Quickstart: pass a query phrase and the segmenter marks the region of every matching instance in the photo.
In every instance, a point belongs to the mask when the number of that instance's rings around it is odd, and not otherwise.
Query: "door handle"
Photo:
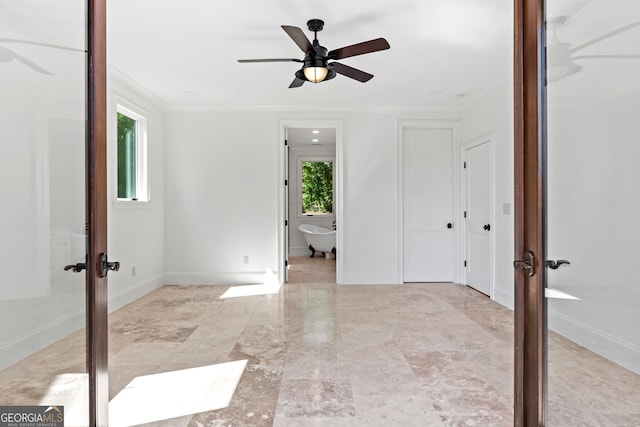
[[[453,228],[453,224],[451,223],[447,223],[447,227],[448,229],[452,229]]]
[[[120,267],[120,263],[116,261],[117,262],[109,262],[105,253],[101,253],[99,256],[99,272],[98,277],[103,278],[107,276],[108,271],[119,271]]]
[[[554,270],[558,269],[561,265],[565,264],[570,265],[570,261],[562,259],[558,260],[546,260],[545,262],[545,266],[549,268]]]
[[[487,224],[483,226],[483,229],[486,231],[490,231],[490,224]]]
[[[532,251],[528,251],[524,253],[524,260],[515,260],[513,263],[514,269],[521,270],[525,271],[528,276],[531,277],[535,275],[535,256]]]
[[[81,271],[86,269],[86,263],[76,263],[78,264],[74,264],[68,265],[64,267],[64,271],[72,270],[72,272],[77,273],[81,272]]]

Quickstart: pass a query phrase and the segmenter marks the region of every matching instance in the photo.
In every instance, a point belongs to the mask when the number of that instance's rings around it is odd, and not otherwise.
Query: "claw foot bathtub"
[[[326,253],[332,252],[330,253],[336,254],[336,231],[325,228],[320,226],[308,224],[301,224],[297,227],[303,234],[307,244],[312,253],[310,257],[314,256],[316,251]]]

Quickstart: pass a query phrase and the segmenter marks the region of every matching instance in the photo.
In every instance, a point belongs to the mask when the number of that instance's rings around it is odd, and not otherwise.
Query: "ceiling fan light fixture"
[[[325,67],[321,67],[314,66],[308,67],[303,68],[303,73],[307,80],[314,83],[318,83],[324,80],[327,77],[329,69]]]

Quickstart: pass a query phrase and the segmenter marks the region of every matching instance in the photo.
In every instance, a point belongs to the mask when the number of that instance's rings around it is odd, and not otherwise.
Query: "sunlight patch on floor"
[[[225,293],[220,296],[220,299],[232,298],[250,296],[256,296],[277,294],[279,292],[281,285],[273,271],[267,270],[264,275],[264,283],[255,285],[246,285],[234,286],[228,289]]]
[[[574,296],[560,290],[552,288],[546,288],[545,290],[545,294],[546,298],[555,299],[580,300],[582,300],[579,298]]]
[[[88,374],[84,373],[69,373],[57,375],[54,380],[48,388],[44,397],[40,400],[39,405],[46,406],[64,406],[64,425],[68,427],[81,427],[89,425],[88,412],[88,404],[89,400],[88,385]]]
[[[109,425],[113,427],[129,426],[160,421],[224,408],[228,406],[246,366],[247,360],[230,362],[137,377],[113,398],[109,405]]]

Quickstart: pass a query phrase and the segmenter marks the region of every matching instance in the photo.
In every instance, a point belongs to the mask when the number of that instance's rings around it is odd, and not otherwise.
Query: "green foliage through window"
[[[331,214],[333,211],[333,163],[329,161],[302,161],[302,213],[308,215]]]
[[[136,120],[133,119],[123,114],[117,113],[117,173],[118,177],[117,192],[118,199],[136,199]]]

